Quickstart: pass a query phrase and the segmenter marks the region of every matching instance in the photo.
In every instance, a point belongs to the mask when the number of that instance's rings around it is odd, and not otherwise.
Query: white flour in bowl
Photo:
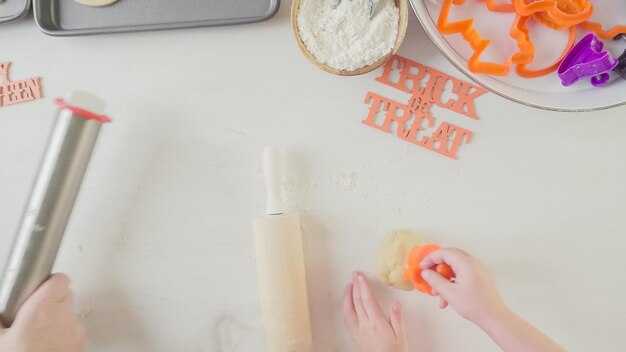
[[[339,70],[354,70],[371,64],[389,53],[393,48],[397,36],[399,23],[399,11],[393,0],[382,0],[379,8],[371,20],[369,19],[371,5],[369,0],[302,0],[297,18],[297,23],[300,36],[308,51],[320,62]]]

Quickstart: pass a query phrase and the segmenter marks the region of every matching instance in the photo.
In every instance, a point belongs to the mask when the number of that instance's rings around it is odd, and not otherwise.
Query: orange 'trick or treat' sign
[[[404,273],[404,279],[413,283],[416,289],[421,292],[433,295],[432,288],[421,276],[423,270],[420,266],[420,264],[425,257],[432,252],[441,248],[438,244],[426,244],[422,246],[414,248],[409,254],[407,258],[407,268]],[[455,274],[450,266],[444,263],[443,264],[439,264],[435,267],[435,271],[439,273],[443,277],[450,281],[455,278]]]
[[[479,119],[474,103],[477,98],[487,91],[483,88],[397,55],[393,55],[385,65],[383,74],[375,80],[411,95],[406,104],[392,100],[371,92],[366,93],[365,103],[370,105],[368,115],[361,123],[387,133],[395,132],[398,137],[408,142],[456,160],[460,147],[471,142],[474,133],[455,124],[443,121],[435,128],[436,120],[431,111],[433,105],[461,114],[473,120]],[[448,98],[443,98],[444,92]]]
[[[12,82],[9,78],[9,74],[10,62],[0,63],[0,76],[1,80],[0,91],[0,107],[11,105],[23,102],[42,98],[42,92],[40,82],[40,77],[36,77]]]

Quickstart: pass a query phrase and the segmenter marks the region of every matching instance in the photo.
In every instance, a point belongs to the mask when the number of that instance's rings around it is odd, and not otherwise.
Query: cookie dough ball
[[[404,280],[403,275],[406,265],[407,256],[413,248],[425,244],[420,235],[404,230],[397,230],[386,235],[378,253],[377,262],[377,271],[379,279],[387,285],[400,289],[409,291],[415,288],[412,283]]]
[[[118,1],[119,0],[74,0],[79,3],[87,6],[98,7],[108,6]]]

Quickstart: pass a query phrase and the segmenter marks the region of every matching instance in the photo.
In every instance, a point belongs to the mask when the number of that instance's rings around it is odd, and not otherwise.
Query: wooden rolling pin
[[[261,309],[266,341],[267,352],[310,352],[312,348],[311,326],[308,302],[300,221],[298,214],[286,214],[283,202],[280,154],[276,148],[269,147],[264,150],[263,167],[268,195],[266,217],[254,220],[253,224]]]

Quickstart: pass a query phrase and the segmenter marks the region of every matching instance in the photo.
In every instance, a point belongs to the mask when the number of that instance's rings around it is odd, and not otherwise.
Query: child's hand
[[[482,320],[499,314],[504,310],[505,306],[487,268],[478,260],[461,250],[452,248],[444,248],[433,252],[426,256],[419,266],[425,269],[422,273],[423,278],[432,286],[434,295],[440,295],[440,307],[445,308],[449,303],[455,311],[465,318],[476,323]],[[450,265],[455,273],[456,279],[452,282],[448,281],[432,269],[437,265],[442,263]]]
[[[433,293],[440,296],[440,307],[444,308],[449,304],[463,317],[475,323],[489,335],[503,351],[565,351],[562,347],[507,307],[503,302],[487,268],[479,261],[465,252],[458,249],[445,248],[433,252],[426,256],[420,265],[423,269],[422,276],[433,287]],[[450,282],[431,269],[442,262],[451,266],[456,276],[455,282]]]
[[[343,306],[345,323],[356,345],[359,352],[406,352],[406,334],[399,301],[393,303],[390,309],[389,318],[386,317],[372,294],[366,277],[360,273],[354,273],[352,282],[348,284],[345,292]]]
[[[73,311],[73,298],[69,286],[70,282],[67,276],[63,274],[54,274],[26,301],[20,309],[12,326],[7,329],[0,327],[0,351],[23,352],[84,352],[86,341],[84,328]]]

